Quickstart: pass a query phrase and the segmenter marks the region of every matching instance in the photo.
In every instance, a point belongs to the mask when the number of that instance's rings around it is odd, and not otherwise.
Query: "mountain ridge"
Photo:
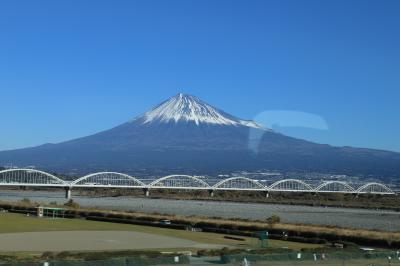
[[[196,173],[227,172],[241,170],[262,170],[266,169],[286,171],[311,171],[381,176],[400,176],[400,153],[363,148],[337,147],[312,142],[287,136],[257,124],[253,121],[240,119],[208,104],[193,95],[177,94],[148,111],[127,122],[110,129],[91,135],[55,144],[49,144],[23,149],[0,152],[0,165],[12,164],[21,166],[31,165],[56,171],[73,171],[85,172],[103,170],[113,170],[133,173],[139,169],[146,169],[150,172],[162,169],[166,172],[180,171],[186,173]]]

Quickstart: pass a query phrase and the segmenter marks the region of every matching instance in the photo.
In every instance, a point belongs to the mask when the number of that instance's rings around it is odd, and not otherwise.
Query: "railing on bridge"
[[[342,181],[325,181],[317,187],[316,186],[315,191],[320,192],[335,192],[350,193],[354,193],[355,189],[347,183]]]
[[[214,185],[212,188],[216,190],[266,190],[266,187],[258,181],[244,177],[231,177],[233,178],[229,178],[222,180]]]
[[[152,182],[148,185],[148,188],[169,188],[190,189],[208,189],[210,188],[209,184],[202,180],[201,177],[186,175],[170,175],[168,176],[162,177]]]
[[[215,191],[218,190],[231,190],[277,192],[302,192],[321,193],[325,192],[340,193],[348,193],[361,194],[365,193],[380,194],[395,194],[387,185],[374,182],[367,183],[356,188],[348,183],[341,181],[325,181],[318,185],[313,186],[301,180],[295,179],[288,179],[280,180],[268,185],[256,180],[245,177],[233,177],[217,181],[215,184],[211,185],[211,182],[206,182],[204,177],[200,176],[182,175],[170,175],[156,179],[150,182],[144,182],[137,178],[126,174],[115,172],[100,172],[86,175],[71,182],[67,182],[59,178],[52,174],[33,169],[7,169],[0,172],[0,186],[32,186],[55,187],[63,187],[69,190],[75,187],[93,188],[94,187],[131,188],[141,188],[147,191],[156,188],[174,189],[203,190]]]
[[[295,179],[285,179],[276,182],[272,184],[269,188],[269,190],[274,191],[281,191],[294,192],[298,191],[303,192],[312,192],[314,191],[312,187],[308,184],[301,180]]]
[[[0,185],[17,186],[55,186],[57,187],[66,185],[66,182],[59,178],[54,175],[42,171],[31,169],[9,169],[0,171]]]
[[[364,193],[381,194],[392,194],[394,193],[390,188],[385,185],[379,183],[371,182],[372,183],[368,183],[360,187],[355,191],[358,193]]]
[[[124,187],[128,188],[143,187],[146,185],[143,182],[129,175],[116,172],[99,172],[84,176],[70,183],[70,187],[94,187],[92,186],[101,187]]]

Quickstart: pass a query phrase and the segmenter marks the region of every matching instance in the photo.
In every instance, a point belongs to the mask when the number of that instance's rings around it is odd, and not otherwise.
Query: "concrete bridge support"
[[[144,195],[147,197],[151,196],[150,195],[150,191],[149,188],[143,188]]]
[[[65,187],[65,198],[67,199],[71,199],[72,198],[71,189],[70,187]]]
[[[212,197],[214,196],[214,190],[209,190],[209,196]]]

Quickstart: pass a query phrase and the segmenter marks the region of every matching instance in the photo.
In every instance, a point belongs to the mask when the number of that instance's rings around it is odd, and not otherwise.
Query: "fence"
[[[222,255],[220,259],[210,260],[209,256],[203,260],[196,260],[195,265],[230,265],[234,266],[243,265],[260,266],[258,265],[279,266],[288,266],[286,265],[299,266],[321,265],[330,266],[400,266],[400,252],[366,252],[356,251],[352,252],[344,251],[342,252],[316,253],[306,252],[293,252],[269,254],[246,254]],[[169,265],[191,265],[191,259],[187,256],[182,255],[180,256],[144,257],[127,257],[115,258],[104,260],[80,261],[76,260],[72,261],[51,261],[46,263],[42,262],[38,263],[19,263],[1,264],[4,266],[141,266],[160,265],[164,266]]]
[[[152,258],[144,257],[134,257],[114,258],[105,260],[85,261],[80,261],[76,260],[70,261],[57,261],[29,263],[26,262],[5,264],[0,264],[3,266],[139,266],[162,265],[189,265],[189,258],[186,256],[163,256],[161,257]]]
[[[221,256],[221,263],[232,265],[239,265],[246,261],[248,262],[248,265],[267,265],[271,266],[286,265],[326,265],[354,266],[352,265],[361,266],[367,266],[400,265],[400,251],[382,252],[370,252],[356,251],[352,252],[344,251],[342,252],[316,253],[304,252],[295,252],[271,254],[246,254],[224,255]]]

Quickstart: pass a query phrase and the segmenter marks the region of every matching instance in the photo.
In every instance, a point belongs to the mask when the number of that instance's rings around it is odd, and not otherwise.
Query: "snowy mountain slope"
[[[162,103],[153,109],[143,115],[136,118],[132,122],[140,121],[143,124],[155,123],[184,122],[193,122],[197,125],[202,123],[218,125],[239,126],[243,126],[262,129],[263,127],[252,121],[241,120],[241,119],[234,117],[206,103],[194,96],[179,93],[177,95]]]

